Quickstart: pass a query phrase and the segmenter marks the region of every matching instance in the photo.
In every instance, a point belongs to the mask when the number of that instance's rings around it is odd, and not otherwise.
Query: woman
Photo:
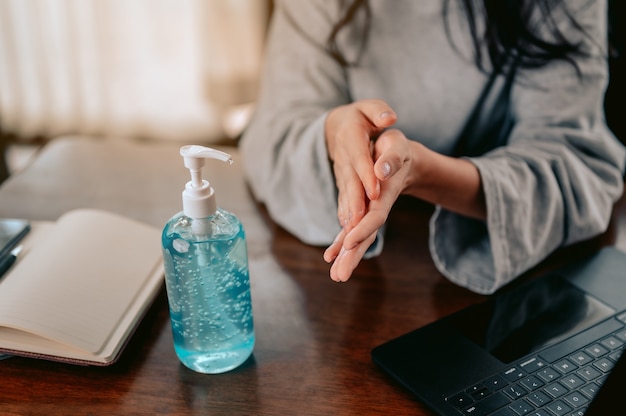
[[[331,244],[323,257],[332,263],[331,278],[345,282],[377,237],[396,198],[404,193],[437,205],[431,222],[430,249],[437,268],[449,279],[478,293],[491,293],[545,258],[556,248],[592,237],[606,230],[614,201],[622,194],[625,151],[606,126],[602,104],[607,81],[606,46],[607,0],[496,0],[353,1],[344,6],[341,1],[276,1],[266,54],[266,64],[257,110],[240,143],[251,188],[277,222],[305,242],[318,245]],[[468,120],[493,72],[499,75],[493,88],[498,91],[506,87],[507,74],[514,75],[507,100],[512,128],[506,131],[506,143],[477,150],[468,146],[468,134],[486,143],[488,138]]]

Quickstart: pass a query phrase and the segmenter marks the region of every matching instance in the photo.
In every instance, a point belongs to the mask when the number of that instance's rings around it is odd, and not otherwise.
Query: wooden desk
[[[175,356],[169,323],[166,297],[163,291],[135,334],[119,362],[108,368],[81,367],[23,358],[12,358],[1,362],[0,413],[15,415],[41,414],[52,415],[159,415],[426,415],[431,414],[420,403],[376,367],[369,356],[374,346],[484,298],[449,283],[434,268],[427,246],[429,206],[405,199],[394,210],[390,218],[385,250],[379,258],[363,262],[348,283],[335,283],[328,278],[328,266],[322,259],[323,249],[304,245],[282,230],[266,222],[249,197],[239,171],[235,171],[211,178],[218,192],[218,202],[239,215],[247,228],[255,325],[257,341],[252,359],[236,371],[219,375],[201,375],[184,368]],[[43,161],[30,169],[27,175],[13,178],[0,187],[0,217],[24,212],[34,219],[57,215],[57,211],[91,203],[133,216],[142,216],[157,224],[179,208],[182,183],[187,177],[174,147],[118,148],[125,156],[99,149],[100,143],[85,144],[71,141],[41,156]],[[23,187],[44,172],[53,172],[55,164],[60,176],[68,175],[68,160],[86,152],[90,146],[95,147],[101,162],[81,161],[82,183],[99,180],[103,168],[114,183],[125,176],[131,187],[153,175],[166,175],[161,186],[147,185],[151,192],[159,188],[166,196],[140,192],[126,195],[126,204],[109,201],[108,188],[101,186],[95,196],[83,195],[71,201],[66,201],[68,184],[43,178],[44,184],[31,184],[26,193]],[[613,243],[623,246],[625,213],[622,201],[610,230],[602,237],[560,253],[551,260],[555,264],[602,244]],[[129,178],[126,168],[109,163],[114,160],[131,159],[141,153],[160,162],[146,165],[140,178]],[[44,193],[47,203],[35,208],[39,193]],[[155,199],[154,206],[146,205],[146,200]]]

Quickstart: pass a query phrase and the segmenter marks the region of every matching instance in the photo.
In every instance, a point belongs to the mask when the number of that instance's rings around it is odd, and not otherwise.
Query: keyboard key
[[[624,342],[621,341],[615,337],[611,336],[601,341],[602,345],[611,350],[614,350],[624,345]]]
[[[566,401],[566,402],[574,408],[576,408],[587,404],[589,401],[582,393],[574,392],[569,394],[568,394],[562,398]]]
[[[474,401],[468,396],[468,395],[462,392],[461,392],[447,399],[449,403],[450,403],[454,406],[460,409],[465,407]]]
[[[537,357],[533,357],[528,360],[520,364],[520,368],[528,374],[532,373],[546,366],[546,363],[542,360]]]
[[[576,389],[584,385],[584,381],[581,378],[574,374],[571,374],[566,376],[560,381],[570,390]]]
[[[604,357],[593,363],[594,367],[598,368],[600,370],[605,373],[607,373],[614,367],[614,363],[610,360],[608,358]]]
[[[567,393],[568,391],[565,387],[558,382],[556,382],[547,386],[544,390],[546,392],[552,396],[552,397],[557,398]]]
[[[527,397],[527,401],[528,399],[534,406],[539,407],[540,407],[552,401],[552,398],[550,397],[545,393],[541,391],[531,392]]]
[[[521,370],[516,367],[513,367],[509,369],[502,373],[502,376],[507,380],[511,382],[517,381],[526,375],[524,371]]]
[[[543,386],[545,383],[541,381],[538,377],[534,376],[531,375],[521,380],[520,382],[527,390],[532,391],[533,391]]]
[[[612,360],[617,362],[619,359],[623,352],[623,350],[621,349],[616,351],[615,351],[609,354],[609,356]]]
[[[531,404],[526,401],[522,399],[517,401],[513,403],[509,406],[515,413],[521,416],[522,415],[528,415],[533,413],[531,413],[534,409],[534,408]]]
[[[470,388],[465,391],[474,401],[478,401],[483,399],[489,395],[490,391],[486,387],[482,385],[478,385]]]
[[[561,416],[566,415],[573,410],[570,406],[559,400],[555,402],[548,405],[547,408],[551,411],[557,416]]]
[[[476,415],[477,416],[483,416],[483,415],[480,411],[475,405],[472,405],[462,410],[462,412],[464,415],[468,415],[472,416]]]
[[[622,329],[622,330],[615,332],[617,333],[613,334],[621,340],[625,342],[626,342],[626,329]]]
[[[599,344],[593,344],[593,345],[585,349],[586,352],[597,358],[598,357],[602,356],[608,353],[608,350],[604,347]]]
[[[591,383],[581,388],[581,390],[588,398],[593,399],[597,393],[599,389],[598,385],[594,383]]]
[[[587,354],[581,351],[574,354],[569,357],[573,362],[577,363],[577,365],[581,366],[590,363],[593,359]]]
[[[479,391],[485,387],[481,384],[483,383],[479,383],[466,389],[465,392],[470,395],[471,395],[476,392]]]
[[[601,374],[597,369],[590,365],[579,370],[577,373],[579,375],[586,379],[588,381],[592,380],[600,376]]]
[[[498,390],[503,387],[507,385],[508,383],[504,378],[498,375],[491,377],[484,381],[483,384],[487,387],[493,391]]]
[[[529,392],[519,384],[515,384],[506,387],[502,391],[506,394],[512,399],[514,400],[519,398],[527,394]]]
[[[566,374],[574,370],[578,367],[568,359],[564,359],[555,363],[554,365],[561,373]]]
[[[537,375],[541,378],[546,382],[550,382],[554,380],[559,378],[561,375],[560,373],[556,371],[553,367],[547,367],[537,373]]]

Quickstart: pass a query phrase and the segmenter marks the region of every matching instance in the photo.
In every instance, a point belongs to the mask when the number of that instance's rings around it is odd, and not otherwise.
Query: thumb
[[[377,178],[381,181],[386,181],[401,169],[406,159],[406,138],[399,130],[391,129],[382,133],[375,144],[375,158],[374,171]]]

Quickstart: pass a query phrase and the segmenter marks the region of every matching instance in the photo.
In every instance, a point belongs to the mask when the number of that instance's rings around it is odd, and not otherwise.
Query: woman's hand
[[[346,232],[359,223],[365,214],[369,201],[378,199],[380,192],[380,186],[378,178],[374,175],[372,148],[373,140],[385,129],[393,125],[397,118],[395,112],[383,100],[362,100],[335,108],[327,116],[325,127],[326,144],[329,157],[333,164],[333,169],[338,192],[338,210],[337,214],[341,225]]]
[[[400,194],[408,194],[462,215],[482,220],[486,219],[486,205],[479,172],[475,165],[466,159],[449,157],[430,150],[420,143],[407,139],[400,130],[386,130],[373,142],[372,173],[380,184],[380,195],[375,199],[370,199],[365,215],[350,230],[344,227],[324,254],[324,259],[328,262],[333,262],[330,272],[331,278],[336,281],[347,281],[352,273],[375,238],[378,230],[385,222],[393,205]]]
[[[411,148],[422,146],[417,143],[409,141],[400,130],[387,130],[380,135],[373,144],[373,152],[372,171],[377,181],[380,181],[380,195],[375,199],[370,199],[366,213],[352,229],[342,229],[331,246],[325,251],[324,257],[327,262],[334,261],[330,271],[331,278],[336,281],[347,281],[352,273],[375,238],[378,230],[385,222],[394,203],[407,186],[412,170],[413,158],[416,154]]]

